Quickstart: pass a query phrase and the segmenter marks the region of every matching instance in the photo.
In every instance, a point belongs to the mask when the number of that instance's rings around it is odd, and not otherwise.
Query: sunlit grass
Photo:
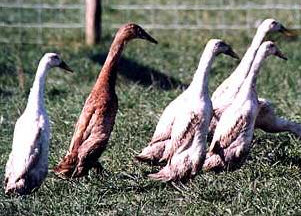
[[[260,131],[256,131],[251,154],[243,167],[235,172],[209,173],[201,173],[185,185],[174,185],[151,181],[146,177],[147,173],[156,171],[156,167],[151,167],[137,162],[133,158],[149,141],[159,117],[165,106],[182,92],[182,87],[190,83],[205,44],[211,38],[221,38],[230,44],[242,57],[255,31],[246,32],[240,31],[226,33],[202,31],[150,31],[159,42],[157,46],[144,41],[136,40],[129,43],[123,54],[124,59],[119,69],[116,91],[119,99],[119,109],[115,125],[107,150],[100,160],[106,170],[100,176],[93,172],[85,178],[69,181],[57,178],[51,171],[65,153],[69,145],[74,126],[83,104],[93,85],[98,74],[112,39],[113,31],[105,29],[102,44],[92,47],[87,47],[81,44],[52,46],[28,45],[0,45],[0,68],[0,181],[3,181],[4,169],[11,147],[14,124],[24,109],[29,91],[33,81],[38,61],[44,52],[55,51],[60,52],[64,60],[75,70],[74,74],[65,73],[57,69],[52,70],[48,75],[45,94],[47,110],[51,121],[52,135],[49,160],[50,164],[48,177],[39,190],[27,197],[12,197],[5,195],[2,189],[0,193],[0,215],[218,215],[270,215],[301,214],[301,176],[300,171],[301,157],[300,142],[289,134],[267,134]],[[277,41],[278,47],[290,58],[287,62],[271,57],[266,60],[257,82],[259,96],[267,98],[273,102],[278,114],[301,123],[301,64],[300,39],[288,41],[279,35],[272,37]],[[226,56],[219,56],[214,63],[210,76],[209,88],[211,92],[236,68],[237,62]],[[25,74],[25,90],[18,89],[17,66],[22,67]],[[149,78],[151,73],[157,77],[152,83]]]

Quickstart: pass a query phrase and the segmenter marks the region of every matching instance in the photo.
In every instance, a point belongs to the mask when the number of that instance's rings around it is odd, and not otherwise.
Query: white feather
[[[46,53],[39,64],[33,86],[30,93],[25,111],[16,122],[14,132],[12,148],[5,170],[5,192],[9,193],[26,194],[31,192],[34,188],[39,187],[46,176],[48,171],[48,157],[50,133],[50,128],[48,116],[44,104],[44,88],[46,76],[48,71],[51,67],[58,66],[61,62],[58,55],[54,53]],[[55,58],[52,56],[58,56]]]

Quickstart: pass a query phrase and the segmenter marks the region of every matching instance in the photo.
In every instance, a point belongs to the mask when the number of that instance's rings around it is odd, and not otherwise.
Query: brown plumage
[[[157,43],[157,41],[148,34],[139,26],[130,22],[119,29],[111,46],[109,53],[97,80],[92,90],[85,103],[75,128],[74,134],[68,151],[66,155],[54,170],[55,173],[65,178],[76,177],[80,177],[86,175],[91,168],[101,168],[98,159],[106,148],[111,132],[113,128],[118,107],[118,103],[117,96],[115,92],[116,72],[117,74],[116,68],[125,44],[132,39],[138,38],[147,40],[153,43]]]

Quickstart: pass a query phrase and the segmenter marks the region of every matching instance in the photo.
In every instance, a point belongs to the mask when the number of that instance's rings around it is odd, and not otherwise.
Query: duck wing
[[[157,125],[154,133],[149,145],[153,145],[155,143],[166,140],[171,138],[171,133],[175,118],[175,112],[173,108],[174,107],[174,103],[172,101],[165,109],[162,114]]]
[[[28,172],[35,167],[40,158],[43,146],[43,144],[48,143],[48,139],[44,136],[43,129],[40,124],[41,118],[39,120],[34,122],[34,124],[27,125],[22,122],[24,121],[18,121],[15,128],[13,145],[12,158],[11,158],[14,168],[13,172],[16,179],[15,182],[16,182],[20,179],[25,177]],[[20,149],[21,145],[26,147],[24,149]]]
[[[95,114],[96,110],[96,107],[93,102],[90,95],[86,101],[81,113],[76,124],[73,136],[69,148],[69,152],[72,152],[77,150],[85,139],[85,136],[86,138],[90,132],[91,134],[91,129],[93,128],[93,124],[90,124],[90,123],[93,118],[91,117]]]
[[[167,159],[172,157],[175,153],[175,152],[180,153],[186,149],[189,148],[192,143],[193,138],[198,127],[205,119],[203,116],[197,113],[193,112],[189,112],[184,115],[178,116],[174,123],[172,130],[171,136],[171,140],[169,148],[165,154],[164,159]]]
[[[218,123],[214,134],[213,139],[209,148],[209,152],[216,152],[220,148],[227,148],[239,135],[240,134],[246,130],[250,122],[250,119],[247,113],[241,112],[225,112],[221,117],[220,121]]]
[[[40,127],[38,131],[36,134],[36,138],[34,142],[35,143],[33,147],[32,145],[31,152],[31,153],[25,166],[23,170],[23,172],[21,172],[19,177],[15,180],[17,181],[22,178],[24,178],[27,173],[36,166],[40,158],[44,141],[45,140],[43,134],[42,135],[42,130]]]

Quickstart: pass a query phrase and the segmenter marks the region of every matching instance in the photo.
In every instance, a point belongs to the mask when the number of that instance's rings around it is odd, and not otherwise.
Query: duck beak
[[[58,68],[59,67],[63,69],[72,73],[73,73],[73,70],[63,61],[59,64]]]
[[[230,56],[236,59],[239,59],[239,57],[231,48],[229,49],[225,52],[225,54]]]
[[[275,56],[276,56],[284,60],[288,60],[288,59],[282,52],[278,50],[275,54]]]
[[[141,33],[140,38],[143,39],[147,40],[152,43],[157,44],[159,43],[151,36],[146,32],[144,31],[142,32]]]
[[[279,32],[283,33],[285,36],[292,37],[296,37],[297,36],[296,33],[292,32],[294,31],[289,30],[282,25],[281,24]]]

